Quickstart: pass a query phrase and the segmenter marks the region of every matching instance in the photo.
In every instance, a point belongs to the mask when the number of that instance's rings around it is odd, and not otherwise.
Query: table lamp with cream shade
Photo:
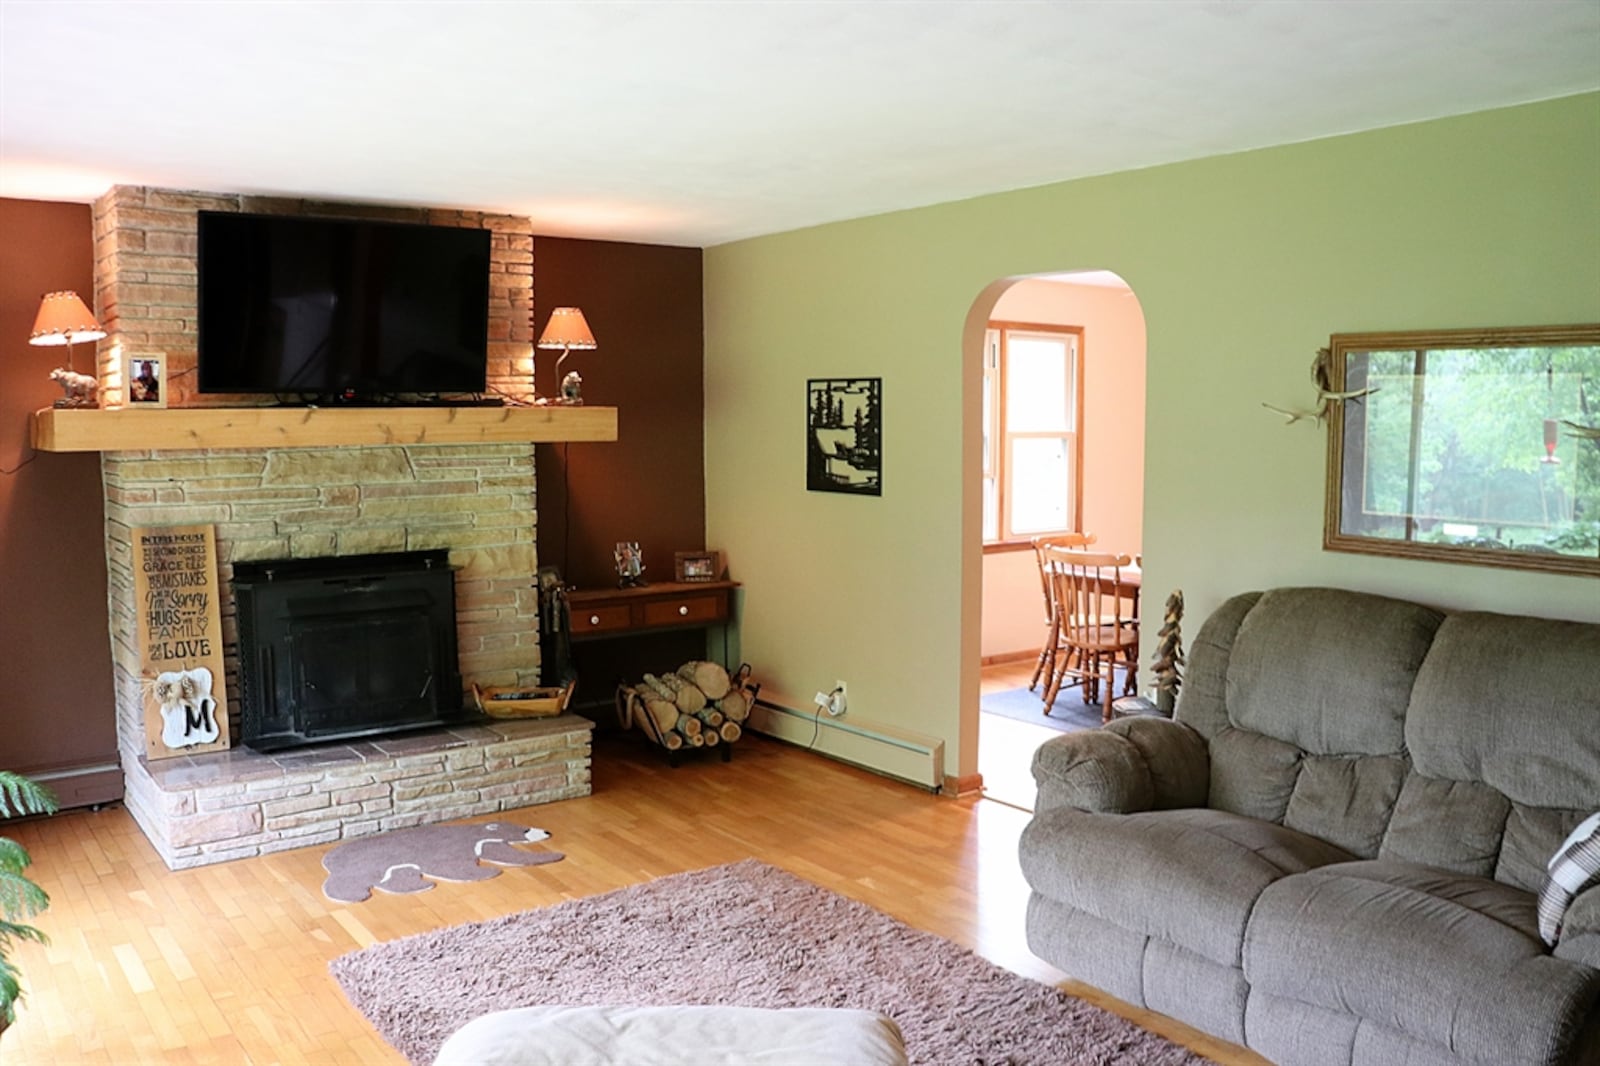
[[[581,378],[575,370],[562,379],[560,367],[572,350],[595,350],[597,344],[581,310],[575,307],[558,307],[553,310],[549,321],[537,342],[537,348],[548,350],[562,350],[556,363],[555,374],[560,386],[558,396],[550,398],[548,403],[581,405]]]
[[[67,346],[66,366],[52,372],[51,377],[61,385],[67,395],[54,403],[58,407],[98,407],[98,379],[92,375],[77,374],[73,362],[73,348],[76,343],[96,341],[108,335],[76,292],[63,290],[45,293],[29,339],[30,344],[40,346]]]

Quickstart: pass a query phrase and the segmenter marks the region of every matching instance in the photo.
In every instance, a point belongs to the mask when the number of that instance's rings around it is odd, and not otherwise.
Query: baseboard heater
[[[106,763],[28,772],[26,776],[50,789],[55,795],[61,809],[94,806],[120,801],[123,797],[123,773],[119,764]]]
[[[944,741],[935,738],[878,724],[805,712],[764,699],[757,699],[746,725],[758,732],[885,776],[937,792],[944,786]]]

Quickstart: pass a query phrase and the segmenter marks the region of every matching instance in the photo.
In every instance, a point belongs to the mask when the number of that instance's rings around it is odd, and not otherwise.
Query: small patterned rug
[[[430,1063],[443,1040],[467,1021],[491,1011],[533,1005],[704,1005],[855,1008],[882,1012],[900,1025],[912,1063],[1065,1066],[1197,1066],[1208,1061],[1101,1008],[999,967],[950,941],[909,927],[881,912],[753,859],[667,877],[604,894],[383,943],[336,958],[329,967],[348,997],[385,1039],[415,1063]]]
[[[484,823],[430,825],[398,830],[349,841],[330,850],[321,860],[328,874],[323,887],[324,895],[335,901],[352,903],[366,901],[374,888],[393,894],[414,893],[433,889],[435,881],[465,882],[486,880],[498,876],[502,867],[538,865],[558,861],[565,856],[555,851],[523,851],[512,845],[535,843],[549,838],[546,831],[504,821]]]

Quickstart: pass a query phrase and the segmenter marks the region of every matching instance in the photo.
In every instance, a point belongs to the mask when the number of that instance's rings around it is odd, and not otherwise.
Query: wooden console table
[[[722,629],[722,664],[730,669],[728,627],[733,618],[734,594],[740,583],[733,581],[662,582],[634,588],[574,589],[567,591],[574,666],[578,673],[580,694],[587,687],[591,696],[580,703],[580,714],[593,715],[603,707],[615,707],[614,686],[624,681],[636,682],[644,670],[668,671],[676,668],[684,659],[660,657],[668,647],[681,653],[693,630],[701,630],[708,638],[711,627]],[[613,686],[597,696],[585,678],[610,680]],[[677,766],[681,752],[662,750],[672,766]],[[720,745],[722,760],[731,758],[731,744]],[[710,658],[703,645],[688,658]],[[632,644],[620,638],[636,638]]]
[[[733,592],[740,584],[731,580],[689,583],[663,582],[635,588],[574,590],[568,592],[571,621],[571,640],[582,641],[628,636],[653,630],[679,628],[704,628],[725,624],[731,619]]]
[[[637,680],[642,670],[669,671],[688,658],[708,658],[704,641],[713,627],[720,627],[723,637],[721,658],[727,666],[729,646],[727,627],[733,618],[733,597],[739,582],[719,581],[688,583],[662,582],[636,588],[577,589],[568,591],[574,666],[580,678],[580,690],[589,690],[583,706],[596,706],[611,702],[611,690],[595,686]],[[684,647],[697,644],[691,635],[697,630],[703,633],[697,647]]]

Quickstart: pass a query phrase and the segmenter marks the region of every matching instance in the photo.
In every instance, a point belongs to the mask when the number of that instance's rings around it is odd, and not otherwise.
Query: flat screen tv
[[[490,234],[487,230],[368,221],[201,211],[198,222],[198,388],[201,393],[269,393],[292,397],[374,402],[453,393],[481,393],[486,387]]]

